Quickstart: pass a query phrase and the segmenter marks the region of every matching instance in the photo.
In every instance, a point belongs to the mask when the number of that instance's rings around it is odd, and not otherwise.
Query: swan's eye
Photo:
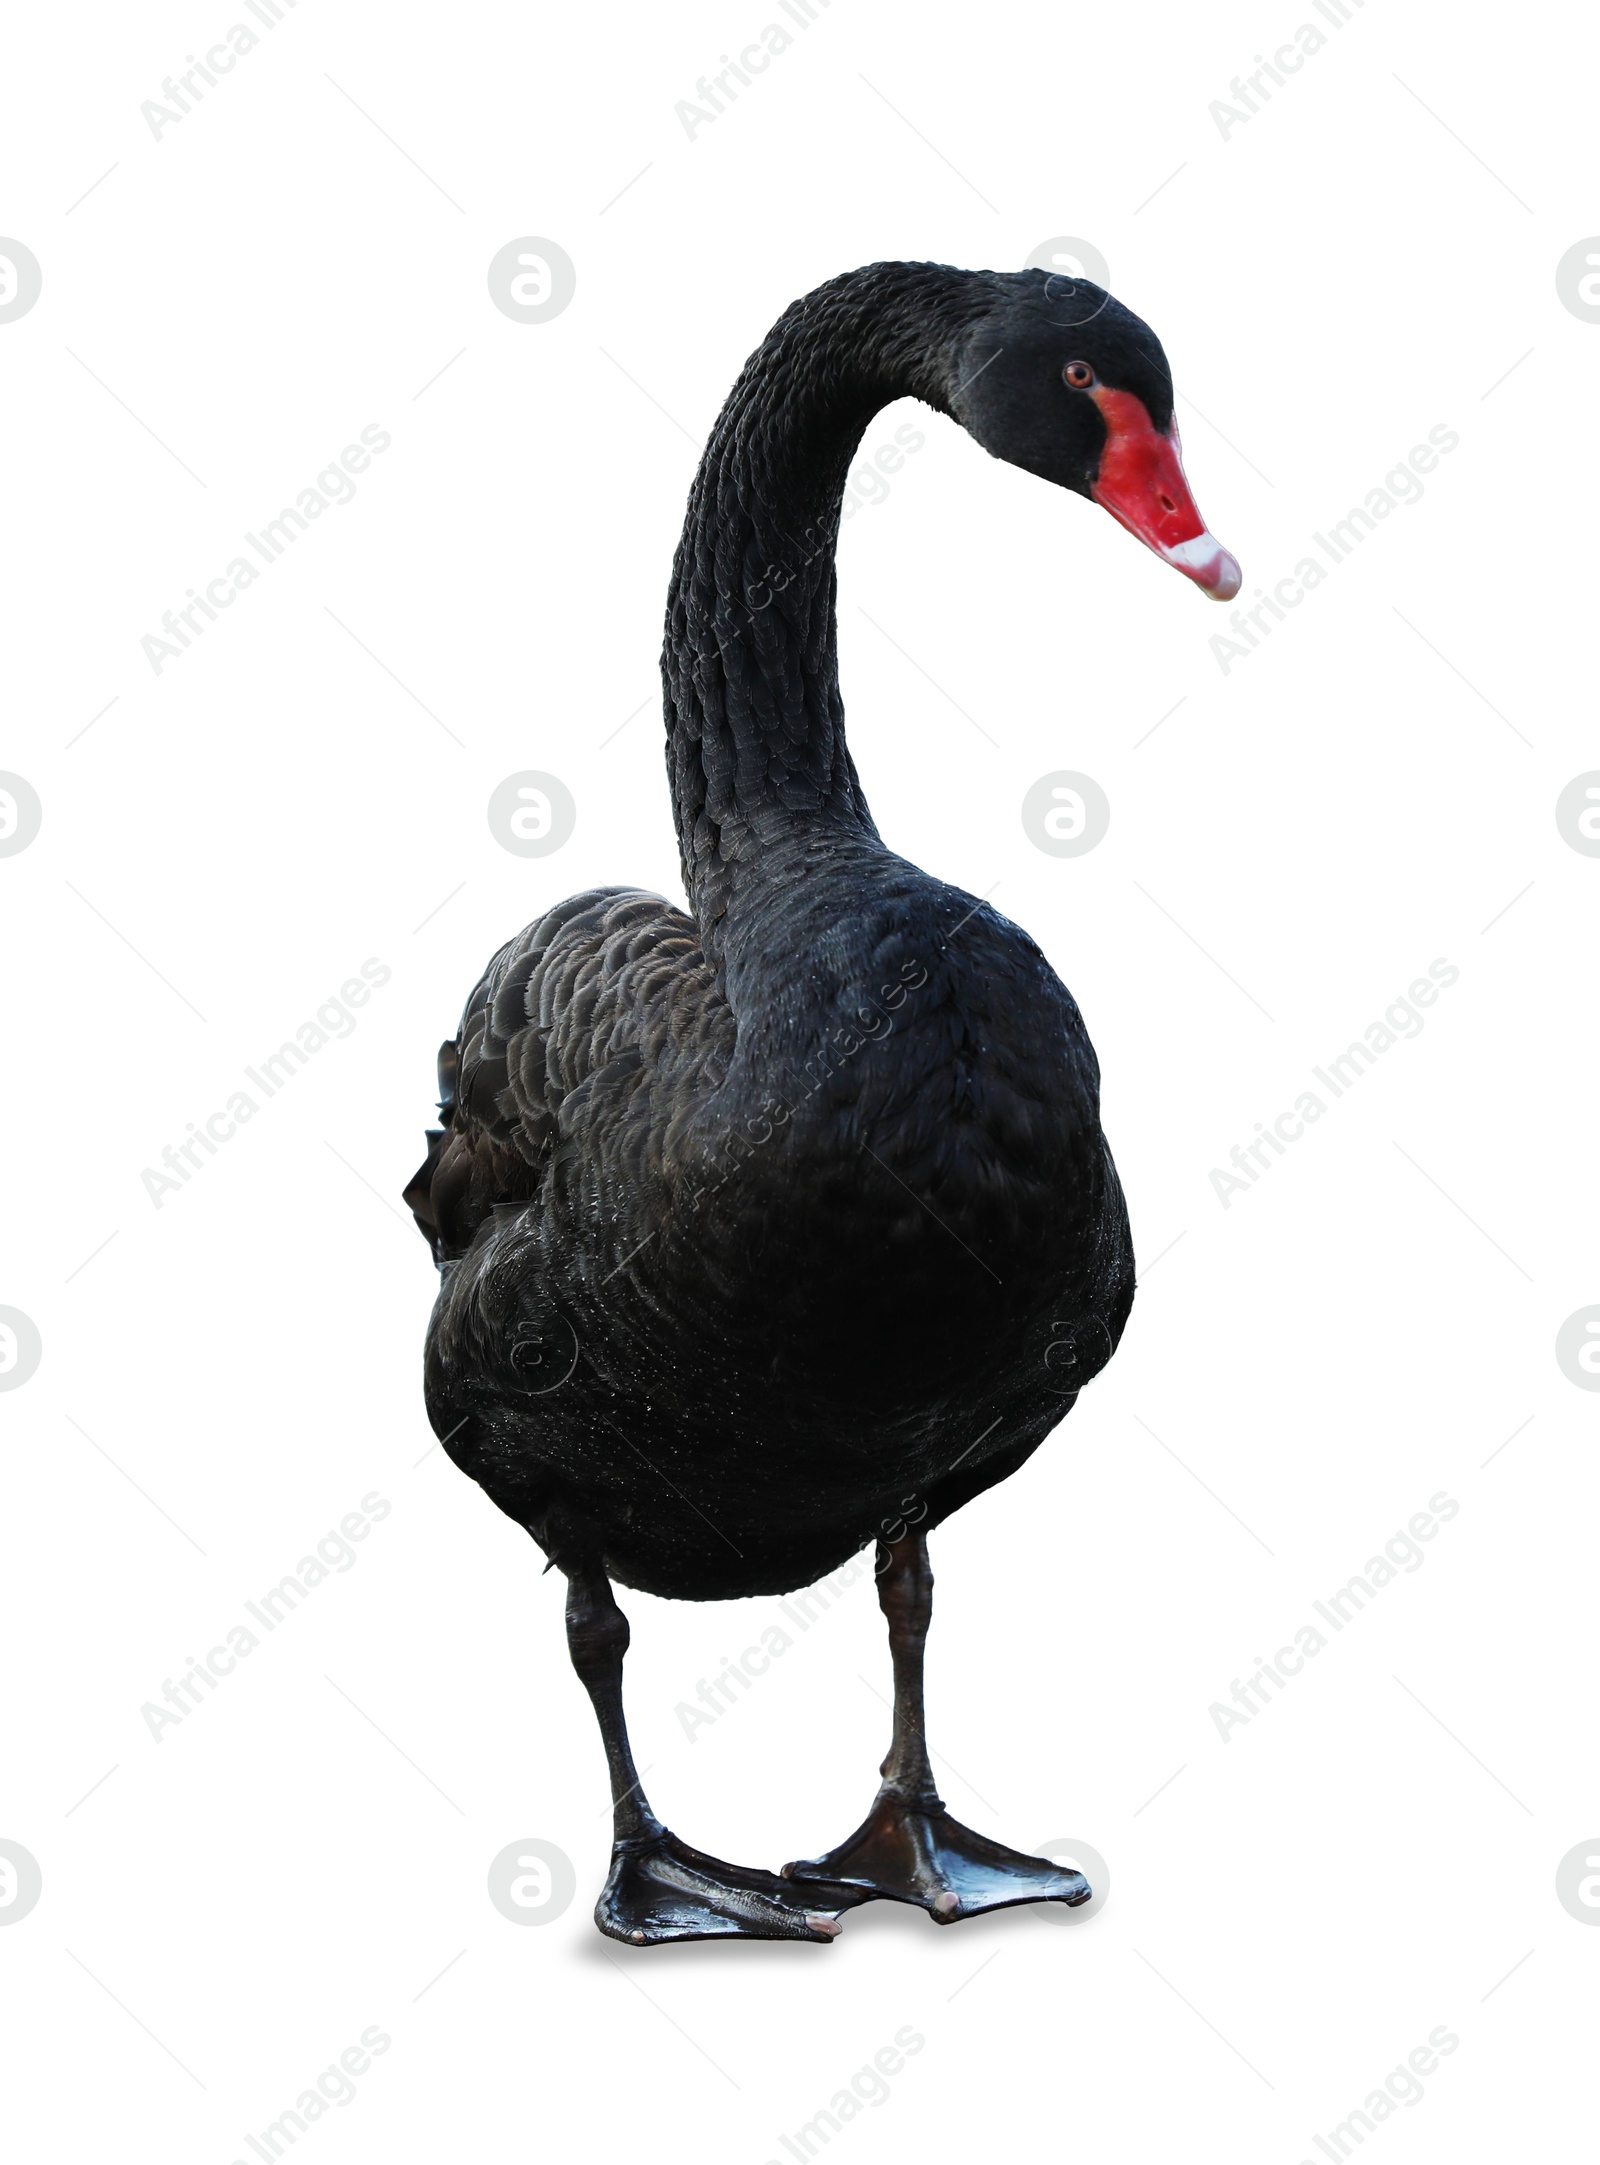
[[[1073,388],[1082,390],[1090,387],[1094,380],[1094,372],[1087,362],[1080,360],[1072,360],[1063,368],[1063,376],[1066,383]]]

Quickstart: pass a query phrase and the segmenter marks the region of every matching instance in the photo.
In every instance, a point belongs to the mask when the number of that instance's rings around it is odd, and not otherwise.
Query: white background
[[[14,26],[1,224],[42,262],[43,299],[0,333],[6,428],[7,767],[43,799],[40,838],[4,862],[8,1203],[0,1297],[38,1324],[43,1363],[4,1405],[4,1835],[40,1860],[43,1898],[0,1942],[7,2109],[26,2157],[231,2161],[372,2023],[394,2042],[294,2155],[768,2159],[907,2023],[927,2044],[827,2153],[1300,2160],[1441,2023],[1460,2045],[1364,2146],[1389,2160],[1565,2154],[1589,2085],[1600,1941],[1556,1901],[1557,1862],[1597,1833],[1594,1398],[1557,1368],[1556,1329],[1600,1293],[1592,1239],[1593,900],[1600,867],[1560,838],[1556,794],[1598,765],[1591,622],[1596,327],[1560,305],[1555,264],[1595,229],[1590,44],[1574,14],[1370,4],[1225,141],[1207,106],[1315,13],[1298,7],[909,11],[839,0],[692,142],[673,105],[780,13],[766,0],[584,15],[306,1],[158,141],[138,108],[245,13],[218,0]],[[1086,1011],[1146,1279],[1118,1359],[1024,1472],[938,1533],[929,1719],[951,1808],[1005,1841],[1092,1843],[1115,1879],[1104,1913],[1071,1930],[1019,1911],[945,1930],[883,1903],[850,1916],[838,1944],[618,1949],[588,1921],[609,1845],[601,1753],[534,1547],[429,1445],[418,1381],[432,1267],[398,1200],[432,1107],[434,1052],[489,953],[556,898],[597,881],[678,890],[654,674],[666,575],[698,449],[741,362],[789,300],[841,269],[891,256],[1011,269],[1054,235],[1087,237],[1168,347],[1194,493],[1253,596],[1442,422],[1461,446],[1248,660],[1218,667],[1219,611],[1091,507],[988,459],[950,422],[901,408],[928,440],[841,543],[841,654],[853,749],[885,838],[1033,931]],[[631,1597],[630,1717],[654,1802],[691,1842],[769,1867],[842,1839],[868,1805],[887,1731],[882,1631],[865,1575],[739,1706],[689,1744],[673,1708],[777,1614]],[[159,678],[139,642],[371,423],[394,439],[360,484]],[[140,1176],[371,956],[393,974],[337,1042],[156,1210]],[[156,1743],[139,1711],[371,1491],[393,1504],[357,1558]],[[1225,1210],[1208,1176],[1439,956],[1460,980],[1349,1095]],[[1224,1742],[1209,1711],[1441,1489],[1460,1513],[1271,1706]],[[1076,861],[1037,852],[1018,820],[1028,785],[1056,768],[1090,773],[1111,799],[1110,835]],[[556,772],[579,806],[573,840],[531,863],[495,846],[485,800],[516,769]],[[554,238],[578,266],[576,301],[537,327],[490,306],[486,265],[518,235]],[[528,1836],[573,1859],[579,1895],[556,1922],[519,1930],[486,1899],[488,1860]]]

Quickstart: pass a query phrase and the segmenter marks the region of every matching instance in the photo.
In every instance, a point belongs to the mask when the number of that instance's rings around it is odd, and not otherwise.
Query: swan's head
[[[1195,505],[1181,462],[1170,370],[1160,342],[1149,327],[1101,288],[1084,279],[1032,270],[999,281],[996,303],[971,330],[950,400],[955,417],[989,453],[1096,501],[1135,536],[1216,600],[1231,601],[1242,584],[1239,564],[1209,532]]]

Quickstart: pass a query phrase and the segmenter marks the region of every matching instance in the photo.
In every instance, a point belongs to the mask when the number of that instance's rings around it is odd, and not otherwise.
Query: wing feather
[[[647,1136],[666,1132],[671,1114],[699,1084],[719,1079],[733,1048],[734,1024],[690,917],[654,894],[633,888],[588,890],[558,905],[497,952],[468,1000],[457,1036],[439,1049],[441,1127],[430,1131],[428,1156],[404,1194],[440,1265],[462,1254],[496,1204],[535,1199],[552,1149],[559,1136],[581,1134],[592,1149],[599,1124],[610,1128],[618,1160],[636,1167]]]

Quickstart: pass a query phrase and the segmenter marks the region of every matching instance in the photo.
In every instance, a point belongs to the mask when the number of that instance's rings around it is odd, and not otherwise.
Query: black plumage
[[[879,838],[846,745],[836,665],[834,549],[846,471],[871,414],[908,393],[960,421],[994,453],[1087,495],[1107,436],[1101,411],[1062,381],[1062,363],[1080,354],[1170,428],[1171,384],[1154,334],[1098,289],[1045,278],[888,263],[835,279],[788,309],[739,376],[700,463],[673,572],[663,655],[668,765],[690,911],[631,888],[595,889],[554,906],[492,959],[439,1063],[442,1124],[407,1195],[442,1270],[425,1356],[427,1412],[448,1453],[572,1580],[573,1656],[596,1698],[618,1787],[622,1624],[606,1581],[694,1600],[787,1592],[877,1540],[894,1637],[893,1587],[915,1590],[930,1529],[1025,1461],[1114,1351],[1133,1300],[1134,1264],[1124,1200],[1100,1124],[1097,1060],[1075,1003],[1028,935],[987,904],[898,858]],[[618,1858],[598,1915],[604,1929],[635,1940],[737,1931],[816,1938],[846,1902],[876,1891],[925,1902],[940,1918],[988,1905],[955,1871],[934,1884],[925,1829],[913,1892],[839,1869],[808,1917],[783,1883],[696,1856],[658,1826],[618,1807]],[[994,1899],[1087,1898],[1080,1876],[1041,1883]],[[928,1820],[932,1783],[919,1774],[894,1789]]]

